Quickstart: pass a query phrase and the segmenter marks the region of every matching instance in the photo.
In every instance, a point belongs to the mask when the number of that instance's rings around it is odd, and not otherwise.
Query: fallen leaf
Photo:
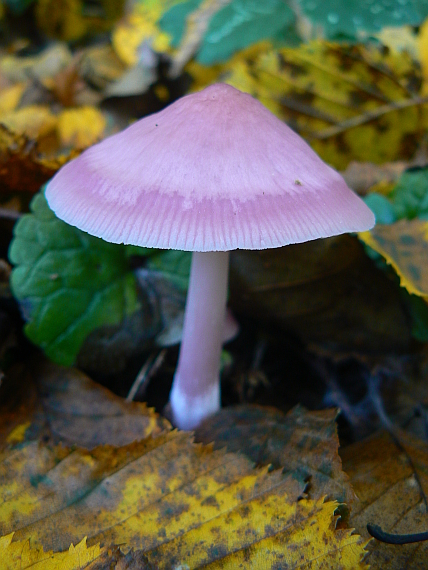
[[[378,225],[372,230],[360,234],[360,238],[373,249],[382,255],[398,274],[401,286],[406,288],[408,292],[423,297],[428,297],[428,267],[426,261],[428,253],[428,222],[416,219],[408,221],[404,219],[389,225]]]
[[[110,31],[114,24],[123,14],[125,0],[103,0],[93,3],[86,3],[81,0],[38,0],[35,9],[35,16],[38,28],[49,37],[70,41],[75,41],[88,36]]]
[[[128,402],[93,381],[77,369],[61,367],[40,358],[32,361],[30,370],[18,370],[6,371],[6,377],[13,381],[10,393],[0,407],[0,453],[3,445],[8,446],[31,441],[40,435],[47,436],[50,441],[67,445],[75,445],[89,449],[105,444],[120,446],[153,435],[157,435],[170,427],[168,422],[156,414],[143,403],[135,402]]]
[[[3,191],[16,191],[33,193],[37,192],[44,183],[69,159],[76,154],[72,152],[67,156],[60,156],[47,158],[40,155],[36,141],[29,141],[25,135],[19,135],[10,131],[4,126],[0,124],[0,181]]]
[[[144,42],[148,42],[154,50],[160,53],[166,53],[170,45],[170,36],[159,29],[158,22],[163,13],[182,0],[142,0],[133,4],[133,10],[120,22],[115,27],[112,33],[112,46],[121,60],[128,66],[132,66],[137,64],[139,57],[139,51],[140,47]]]
[[[206,444],[213,441],[216,449],[226,447],[228,451],[242,452],[258,465],[272,465],[276,468],[282,467],[284,473],[297,473],[310,483],[307,492],[310,498],[316,500],[327,496],[329,500],[336,500],[341,503],[346,503],[350,507],[355,497],[346,474],[342,470],[341,461],[338,454],[339,442],[336,423],[337,411],[333,409],[314,412],[309,412],[298,406],[286,414],[272,408],[243,405],[224,409],[205,421],[195,432],[196,440]]]
[[[0,91],[0,122],[2,116],[15,110],[18,105],[24,91],[26,87],[26,83],[18,83]]]
[[[411,332],[409,320],[396,286],[368,259],[358,241],[348,235],[263,251],[232,251],[230,263],[230,305],[235,314],[243,314],[275,324],[292,331],[307,342],[311,342],[340,351],[353,350],[370,352],[397,351],[407,350]]]
[[[90,563],[98,559],[101,554],[101,549],[97,546],[87,548],[85,539],[75,546],[71,545],[67,551],[54,553],[52,551],[44,552],[42,547],[31,547],[30,540],[22,541],[12,541],[13,537],[13,533],[0,538],[0,555],[4,570],[23,570],[31,568],[31,570],[73,570],[82,570],[90,567]]]
[[[366,527],[367,523],[380,525],[384,531],[396,534],[404,534],[426,531],[428,525],[427,506],[428,476],[428,448],[426,443],[400,432],[400,445],[387,432],[378,433],[367,439],[347,447],[341,451],[344,470],[348,473],[359,500],[354,506],[350,522],[363,536],[368,537]],[[400,570],[404,568],[421,569],[426,568],[428,549],[427,542],[397,546],[386,544],[373,540],[368,545],[369,554],[367,560],[372,570]]]
[[[68,147],[79,149],[83,149],[94,144],[102,138],[106,127],[106,118],[102,112],[94,107],[85,106],[75,109],[69,109],[62,111],[58,117],[58,129],[61,146]]]
[[[427,120],[426,101],[421,91],[422,77],[418,64],[406,53],[399,53],[392,50],[383,50],[382,46],[337,44],[320,40],[296,47],[275,49],[270,42],[261,42],[239,52],[223,65],[217,65],[213,70],[194,63],[188,65],[188,71],[195,79],[195,89],[205,83],[221,80],[250,93],[302,135],[325,161],[342,170],[353,160],[380,163],[411,158],[422,139]]]
[[[251,462],[242,455],[230,454],[193,444],[191,434],[173,431],[119,448],[105,446],[96,448],[89,452],[80,449],[52,448],[35,441],[3,453],[0,468],[0,528],[3,533],[15,532],[14,541],[30,540],[33,546],[63,552],[70,543],[78,543],[85,535],[89,546],[120,544],[125,553],[132,548],[144,554],[148,561],[160,569],[169,569],[181,565],[193,568],[235,568],[244,561],[254,569],[284,564],[291,568],[313,563],[327,567],[364,568],[365,543],[349,530],[335,530],[337,502],[314,501],[301,497],[305,484],[299,477],[271,471],[266,468],[254,470]]]
[[[70,50],[66,44],[57,42],[51,45],[35,56],[28,56],[6,55],[0,59],[0,73],[14,83],[24,82],[29,79],[41,81],[55,76],[71,63],[72,59],[72,55]]]
[[[57,118],[51,112],[47,106],[40,106],[33,105],[3,114],[0,119],[1,124],[7,128],[11,132],[19,136],[23,135],[29,139],[40,142],[45,136],[54,135],[57,124]]]

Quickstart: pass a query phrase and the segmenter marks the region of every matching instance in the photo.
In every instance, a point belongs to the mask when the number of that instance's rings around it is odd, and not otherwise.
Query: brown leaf
[[[410,325],[397,288],[383,273],[375,268],[356,239],[349,236],[340,236],[271,250],[257,251],[234,251],[231,255],[230,303],[233,311],[273,323],[294,332],[306,342],[315,342],[336,350],[357,350],[371,352],[407,350],[410,342]]]
[[[316,500],[326,496],[331,499],[351,505],[355,497],[347,476],[343,471],[338,451],[339,443],[336,422],[337,410],[307,411],[298,406],[285,415],[274,408],[243,405],[232,408],[226,408],[204,422],[195,432],[196,440],[206,444],[213,441],[216,449],[226,447],[228,451],[239,451],[244,453],[258,465],[272,465],[276,468],[281,467],[285,473],[299,473],[304,479],[309,481],[308,496]]]
[[[285,474],[267,469],[253,469],[252,463],[241,454],[232,454],[193,444],[191,434],[173,431],[122,447],[101,446],[90,451],[47,446],[37,441],[18,446],[2,454],[0,465],[0,533],[14,532],[12,549],[31,539],[31,548],[39,553],[40,549],[66,552],[70,544],[80,544],[78,537],[87,536],[87,547],[111,548],[119,543],[124,554],[134,549],[124,568],[142,568],[135,561],[148,562],[156,568],[168,570],[180,566],[191,568],[237,568],[247,566],[256,569],[280,567],[298,568],[305,564],[328,568],[363,569],[364,543],[348,529],[336,529],[336,502],[313,501],[302,496],[305,484],[297,474]]]
[[[34,363],[31,373],[23,373],[15,379],[23,384],[21,399],[16,396],[14,402],[8,401],[4,402],[0,415],[0,435],[9,442],[11,438],[16,438],[15,428],[25,423],[29,429],[28,434],[22,433],[22,439],[33,439],[37,433],[46,433],[56,442],[88,448],[92,448],[100,444],[123,445],[158,433],[169,428],[169,423],[149,409],[143,403],[127,402],[96,383],[77,369],[61,367],[43,360],[40,364]],[[32,428],[28,422],[33,418]]]
[[[422,441],[400,432],[398,441],[386,432],[381,432],[365,440],[344,448],[341,453],[344,469],[349,475],[359,501],[355,502],[350,522],[363,536],[368,537],[366,527],[367,523],[380,525],[384,531],[396,534],[404,534],[427,531],[428,525],[427,504],[428,480],[428,445]],[[367,559],[372,570],[400,570],[404,568],[421,569],[425,568],[428,555],[428,542],[396,546],[372,540],[368,548],[370,553]]]

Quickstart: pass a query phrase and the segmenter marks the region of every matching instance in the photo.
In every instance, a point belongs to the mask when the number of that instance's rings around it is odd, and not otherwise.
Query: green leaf
[[[187,291],[192,256],[191,252],[187,252],[178,250],[163,250],[156,253],[149,258],[147,264],[148,269],[160,272],[165,278],[169,280],[182,291]]]
[[[428,342],[428,304],[424,299],[415,295],[411,295],[404,291],[403,295],[407,303],[412,320],[412,334],[419,342]]]
[[[328,38],[343,36],[356,37],[360,31],[375,32],[387,26],[401,26],[405,24],[418,25],[428,16],[428,0],[390,0],[386,1],[380,0],[331,0],[327,2],[323,0],[295,0],[297,5],[301,10],[314,24],[322,24],[324,35]]]
[[[396,216],[393,205],[391,203],[386,197],[380,194],[373,192],[364,198],[365,202],[373,212],[376,218],[376,223],[383,224],[390,224],[396,221]]]
[[[89,235],[57,219],[48,206],[43,193],[39,192],[30,205],[32,213],[22,217],[15,226],[13,239],[9,252],[9,259],[15,266],[12,272],[11,285],[13,293],[20,303],[27,321],[25,331],[29,339],[43,348],[48,356],[59,364],[72,365],[86,337],[95,329],[108,324],[117,324],[138,309],[137,293],[134,277],[128,266],[125,246],[109,243]]]
[[[207,65],[226,61],[234,53],[252,44],[264,39],[281,39],[284,44],[286,34],[284,30],[294,22],[294,14],[283,0],[265,0],[261,2],[257,0],[233,0],[230,4],[217,12],[211,20],[196,59],[200,64]],[[173,7],[163,15],[159,23],[160,27],[172,36],[172,46],[177,47],[181,40],[186,25],[186,17],[200,6],[202,0],[189,0]]]
[[[397,219],[401,219],[425,218],[428,216],[428,168],[414,168],[403,173],[398,182],[389,196],[394,208],[395,214]]]

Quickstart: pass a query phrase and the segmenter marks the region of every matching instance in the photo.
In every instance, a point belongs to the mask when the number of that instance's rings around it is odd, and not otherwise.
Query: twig
[[[428,97],[417,97],[419,98],[408,99],[398,102],[389,103],[381,106],[374,110],[351,118],[341,122],[335,126],[329,127],[317,133],[311,131],[310,137],[317,140],[324,140],[342,133],[349,129],[366,124],[394,111],[408,108],[414,106],[419,106],[428,102]]]
[[[155,359],[155,353],[152,353],[143,366],[136,377],[126,398],[127,403],[133,401],[137,393],[144,395],[151,377],[155,374],[164,361],[167,351],[166,349],[162,349]]]

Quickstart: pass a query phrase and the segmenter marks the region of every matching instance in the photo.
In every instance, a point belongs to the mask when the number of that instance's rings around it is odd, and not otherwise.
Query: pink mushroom
[[[236,249],[256,249],[273,248],[343,233],[367,230],[374,225],[374,215],[360,198],[349,189],[341,176],[323,162],[302,139],[254,98],[226,84],[215,84],[200,92],[183,97],[160,112],[146,117],[119,133],[94,146],[66,165],[53,177],[46,190],[46,199],[56,215],[70,224],[108,241],[157,248],[168,248],[192,251],[193,255],[180,354],[170,397],[174,423],[181,429],[191,429],[220,408],[219,362],[225,314],[229,251]]]

